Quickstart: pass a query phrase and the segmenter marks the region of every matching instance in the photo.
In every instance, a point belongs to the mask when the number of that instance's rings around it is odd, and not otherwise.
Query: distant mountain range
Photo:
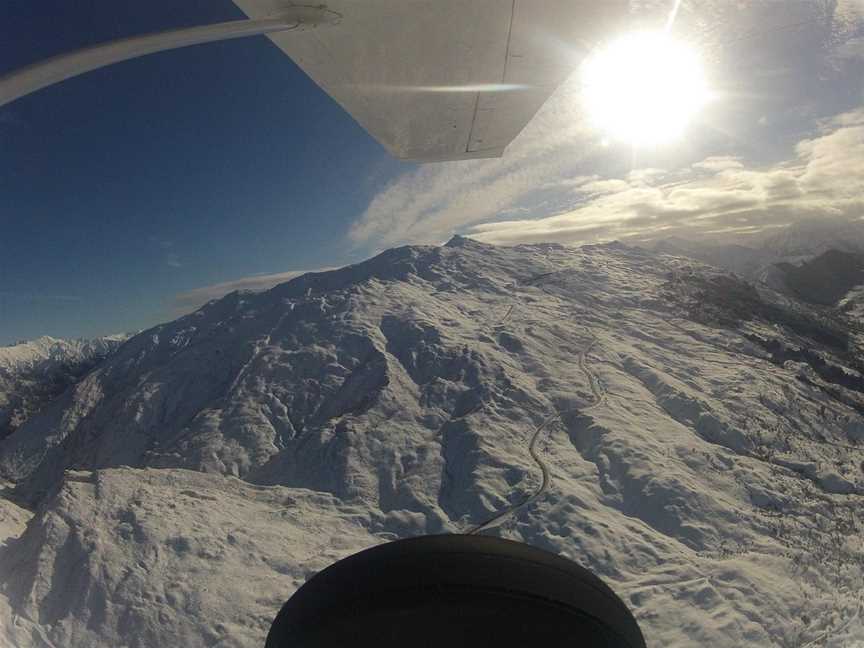
[[[66,340],[46,336],[34,340],[0,348],[0,440],[10,435],[32,415],[79,380],[89,371],[119,347],[129,336],[117,335],[88,340]]]
[[[811,303],[831,306],[835,305],[848,295],[853,288],[864,284],[864,254],[847,252],[831,249],[814,258],[797,265],[782,263],[775,264],[783,273],[783,279],[787,287],[799,298]]]
[[[763,249],[750,247],[738,244],[721,244],[704,241],[685,239],[678,237],[672,237],[651,243],[646,248],[658,253],[692,258],[720,268],[726,269],[748,278],[756,278],[764,267],[771,262],[775,255]]]
[[[826,218],[800,222],[739,243],[733,242],[720,243],[675,237],[655,241],[645,246],[656,252],[692,258],[733,272],[747,279],[761,283],[813,304],[836,305],[853,288],[864,283],[864,276],[861,271],[864,260],[864,220],[851,221]]]
[[[853,253],[864,253],[864,218],[853,220],[824,217],[803,220],[789,226],[770,231],[756,242],[759,248],[779,258],[791,261],[797,258],[801,260],[818,256],[830,250]]]

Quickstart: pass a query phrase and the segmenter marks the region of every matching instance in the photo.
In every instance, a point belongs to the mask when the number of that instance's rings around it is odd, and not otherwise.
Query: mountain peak
[[[447,248],[455,248],[486,249],[490,247],[488,244],[481,243],[470,238],[456,234],[443,246]]]

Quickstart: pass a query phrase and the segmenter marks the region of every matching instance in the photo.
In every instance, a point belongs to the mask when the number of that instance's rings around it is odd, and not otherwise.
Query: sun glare
[[[642,147],[660,146],[674,141],[684,133],[688,125],[709,99],[709,92],[697,50],[660,33],[636,33],[624,37],[599,50],[586,60],[582,67],[583,96],[590,118],[596,127],[615,139]]]

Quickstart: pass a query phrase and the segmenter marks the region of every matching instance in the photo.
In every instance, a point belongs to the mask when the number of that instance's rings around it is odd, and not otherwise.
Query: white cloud
[[[399,243],[439,243],[458,230],[486,242],[504,244],[553,241],[570,243],[584,240],[651,236],[666,233],[751,232],[816,215],[855,216],[864,213],[864,198],[860,189],[864,182],[864,109],[848,112],[821,124],[815,136],[798,143],[792,159],[764,168],[747,168],[743,160],[734,156],[712,156],[682,170],[645,169],[631,172],[623,179],[579,174],[580,149],[587,140],[575,124],[563,137],[555,131],[562,112],[574,110],[573,83],[567,84],[503,160],[425,167],[400,178],[374,199],[350,234],[355,242],[374,240],[381,248]],[[553,192],[570,207],[550,216],[533,219],[520,202],[536,191]]]
[[[674,230],[678,233],[756,233],[768,227],[789,223],[804,217],[823,216],[854,218],[864,213],[864,109],[842,114],[821,124],[818,135],[798,143],[794,159],[762,169],[747,169],[735,158],[709,158],[692,167],[699,172],[682,181],[675,173],[668,176],[632,176],[626,181],[596,181],[580,185],[573,191],[591,193],[591,200],[572,210],[549,217],[533,220],[514,220],[476,225],[469,229],[469,234],[482,241],[503,244],[553,241],[569,243],[600,238],[649,237]]]
[[[723,171],[733,169],[743,169],[744,165],[740,158],[732,156],[711,156],[700,162],[693,164],[692,168],[705,171],[714,172]]]
[[[177,294],[173,299],[172,307],[177,315],[192,312],[213,299],[217,299],[238,290],[264,291],[310,272],[323,272],[335,268],[320,268],[322,269],[290,271],[282,273],[255,275],[235,280],[202,287]]]

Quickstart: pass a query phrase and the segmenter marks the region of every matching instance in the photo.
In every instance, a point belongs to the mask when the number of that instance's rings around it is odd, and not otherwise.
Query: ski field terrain
[[[263,293],[235,292],[179,319],[138,334],[0,440],[0,645],[22,648],[260,647],[280,605],[312,574],[344,556],[388,540],[426,534],[476,532],[522,541],[573,559],[601,576],[633,610],[651,647],[729,646],[854,648],[864,645],[864,390],[860,295],[853,292],[836,306],[812,306],[688,258],[611,244],[575,248],[552,245],[495,247],[456,237],[444,247],[402,247],[341,270],[305,275]]]

